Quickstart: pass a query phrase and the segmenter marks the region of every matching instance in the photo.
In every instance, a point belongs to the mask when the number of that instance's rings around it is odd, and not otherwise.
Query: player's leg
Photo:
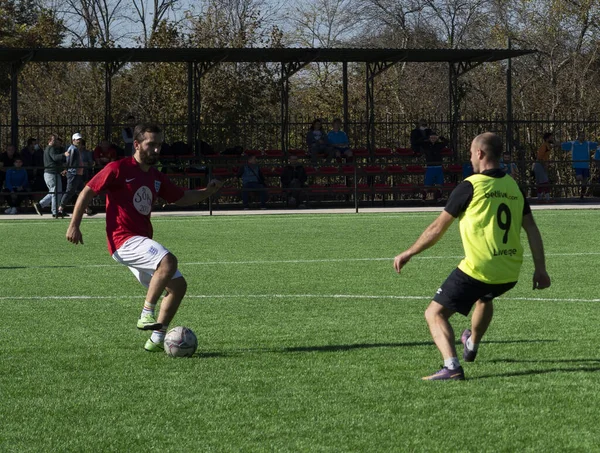
[[[471,329],[467,329],[462,332],[461,341],[464,345],[463,354],[463,359],[467,362],[473,362],[476,357],[479,345],[492,320],[494,310],[492,301],[490,300],[479,299],[476,303],[472,316],[471,323]]]
[[[444,365],[442,369],[432,375],[424,377],[423,380],[460,380],[464,379],[464,373],[458,359],[454,342],[454,331],[448,319],[455,313],[455,311],[442,305],[434,300],[432,300],[425,313],[426,320],[433,339],[444,360]]]
[[[164,338],[170,324],[176,313],[187,290],[187,283],[183,276],[179,276],[169,281],[166,288],[167,294],[163,297],[160,308],[160,312],[157,321],[160,323],[161,327],[153,331],[151,336],[145,345],[145,350],[152,352],[163,351]]]

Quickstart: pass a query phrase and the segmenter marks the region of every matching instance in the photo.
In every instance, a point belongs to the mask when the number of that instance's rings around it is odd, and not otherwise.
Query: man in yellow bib
[[[457,312],[465,316],[475,307],[472,317],[472,330],[466,329],[460,338],[464,345],[463,356],[464,361],[475,361],[479,344],[492,319],[493,313],[492,300],[516,286],[523,258],[523,248],[520,242],[521,226],[526,232],[534,263],[533,289],[543,289],[550,286],[550,278],[546,270],[542,238],[529,206],[514,179],[506,175],[500,168],[500,160],[503,150],[502,140],[495,134],[487,132],[476,137],[471,144],[470,158],[475,174],[465,179],[451,194],[444,210],[411,247],[394,258],[394,268],[399,273],[412,257],[434,245],[444,234],[457,217],[460,222],[459,226],[465,257],[437,291],[426,311],[425,316],[434,341],[443,356],[444,364],[443,369],[423,380],[464,380],[464,372],[459,362],[454,344],[454,333],[448,319]]]

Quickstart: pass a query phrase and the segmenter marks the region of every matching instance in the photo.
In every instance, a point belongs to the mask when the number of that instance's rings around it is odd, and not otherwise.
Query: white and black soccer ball
[[[164,341],[164,347],[166,354],[172,357],[191,357],[195,352],[198,345],[197,337],[191,329],[181,326],[172,328],[167,332]]]

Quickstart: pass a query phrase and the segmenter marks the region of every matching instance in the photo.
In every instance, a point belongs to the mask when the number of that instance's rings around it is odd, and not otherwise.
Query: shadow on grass
[[[525,360],[504,358],[502,359],[493,359],[486,361],[493,363],[527,363],[525,364],[534,363],[583,363],[596,362],[600,363],[600,358],[592,358],[570,359],[542,359],[534,360],[536,359]]]
[[[565,368],[551,368],[535,370],[527,370],[493,374],[471,377],[467,377],[468,380],[476,380],[493,378],[514,377],[538,375],[553,373],[557,373],[588,372],[600,372],[600,365],[598,366],[588,366]]]
[[[298,346],[279,348],[262,348],[216,352],[199,352],[193,357],[204,358],[217,358],[236,357],[245,354],[268,353],[284,353],[341,352],[355,350],[379,348],[397,348],[420,347],[424,346],[433,347],[436,345],[431,341],[423,341],[421,342],[376,343],[359,343],[335,345]],[[490,341],[484,343],[500,343],[504,344],[511,343],[529,343],[554,342],[558,340],[535,340],[508,340]]]

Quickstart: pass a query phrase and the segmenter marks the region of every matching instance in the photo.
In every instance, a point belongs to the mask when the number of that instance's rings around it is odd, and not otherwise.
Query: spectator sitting
[[[20,154],[24,167],[28,167],[43,166],[43,151],[40,147],[35,138],[29,138],[27,141],[27,145],[22,149]],[[37,176],[39,170],[32,168],[27,168],[28,178],[31,184],[33,183]]]
[[[335,118],[332,123],[332,130],[328,133],[327,138],[328,143],[330,144],[337,158],[352,158],[352,152],[349,146],[349,142],[347,134],[343,131],[341,129],[342,122],[340,118]]]
[[[11,144],[7,144],[6,151],[0,154],[0,170],[0,189],[5,179],[6,172],[8,168],[13,167],[14,163],[14,160],[16,152],[16,148]]]
[[[323,155],[329,160],[333,157],[334,153],[333,149],[328,145],[327,136],[322,129],[322,123],[320,119],[315,119],[311,125],[307,133],[306,140],[311,157],[313,165],[316,165],[318,156]]]
[[[111,146],[110,142],[107,140],[101,140],[100,145],[95,148],[93,154],[95,163],[97,168],[102,168],[108,163],[117,160],[117,152],[115,148]]]
[[[425,119],[421,119],[417,124],[417,127],[411,131],[410,138],[411,147],[414,152],[419,155],[423,153],[422,147],[427,141],[433,130],[427,127],[428,123]]]
[[[124,144],[124,157],[129,157],[133,155],[133,140],[134,142],[133,132],[136,123],[134,115],[129,115],[127,118],[125,127],[122,130],[122,136]]]
[[[7,214],[17,214],[22,201],[28,198],[28,196],[23,194],[30,191],[27,171],[23,167],[23,159],[18,155],[14,155],[14,166],[7,169],[6,173],[5,188],[5,192],[10,194],[8,201],[10,207],[4,211]]]
[[[505,151],[500,161],[500,167],[506,174],[510,176],[515,177],[517,172],[517,164],[512,161],[510,152]]]
[[[285,192],[288,204],[293,207],[304,208],[305,206],[304,202],[305,196],[304,191],[301,189],[306,186],[307,176],[306,171],[298,159],[298,156],[294,155],[289,155],[289,164],[284,167],[281,177],[282,188],[287,189]]]
[[[242,193],[243,209],[249,209],[249,195],[252,190],[259,193],[261,209],[266,209],[266,203],[267,197],[265,179],[258,165],[256,156],[250,155],[247,160],[247,163],[239,169],[237,177],[242,179]]]
[[[431,131],[427,141],[422,144],[421,149],[426,161],[426,171],[424,181],[425,188],[436,186],[440,188],[443,186],[444,178],[442,164],[442,150],[447,146],[447,141],[442,137],[440,138],[435,131]],[[439,188],[435,193],[434,197],[436,201],[441,197],[441,191]],[[427,195],[427,191],[424,191],[424,200]]]
[[[576,174],[576,180],[581,184],[580,195],[580,199],[583,199],[587,190],[587,183],[590,176],[590,159],[592,150],[597,149],[598,143],[585,140],[585,133],[580,130],[575,141],[570,141],[562,143],[561,147],[563,151],[571,152],[572,166]]]
[[[545,133],[543,136],[543,142],[537,152],[537,157],[536,161],[533,165],[533,171],[535,176],[537,188],[537,196],[540,201],[550,201],[550,181],[548,176],[548,172],[550,153],[554,143],[553,133]]]

